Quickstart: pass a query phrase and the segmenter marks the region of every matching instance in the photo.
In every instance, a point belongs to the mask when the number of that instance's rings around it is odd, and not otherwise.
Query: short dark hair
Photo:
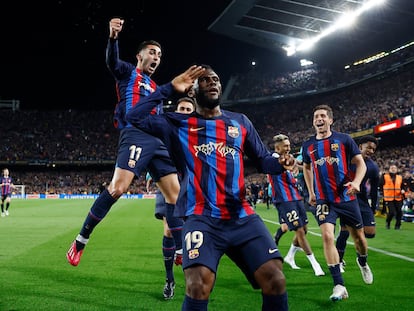
[[[370,142],[375,143],[377,147],[379,143],[379,142],[377,138],[375,136],[371,135],[368,135],[361,137],[356,140],[356,141],[358,145]]]
[[[147,47],[149,45],[153,45],[158,46],[161,50],[162,48],[160,43],[154,40],[147,40],[142,42],[141,42],[138,47],[137,52],[137,54]]]
[[[207,70],[211,70],[214,71],[214,69],[209,65],[205,64],[201,64],[200,66],[205,69]]]
[[[325,110],[327,111],[327,115],[332,119],[333,119],[333,112],[332,108],[328,105],[324,104],[320,105],[318,105],[313,109],[313,113],[317,110]]]
[[[216,73],[218,75],[217,73],[210,65],[206,64],[205,64],[198,65],[207,71],[212,71]],[[192,88],[193,91],[196,95],[198,93],[198,89],[199,87],[198,83],[198,79],[197,79],[194,84]],[[197,97],[197,95],[194,96]]]
[[[177,106],[182,102],[184,101],[192,103],[192,104],[194,107],[195,109],[195,100],[193,98],[189,97],[185,96],[187,97],[182,97],[177,100],[176,105]]]

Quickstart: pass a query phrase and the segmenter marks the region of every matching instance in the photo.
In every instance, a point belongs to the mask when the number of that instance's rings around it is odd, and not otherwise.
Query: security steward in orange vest
[[[380,189],[383,195],[383,201],[387,211],[386,224],[386,228],[390,230],[390,225],[393,218],[396,218],[395,226],[394,229],[399,230],[401,226],[403,197],[404,191],[402,188],[403,186],[402,180],[403,181],[402,175],[398,174],[398,169],[395,164],[391,164],[389,168],[389,172],[385,173],[381,176],[380,185]]]

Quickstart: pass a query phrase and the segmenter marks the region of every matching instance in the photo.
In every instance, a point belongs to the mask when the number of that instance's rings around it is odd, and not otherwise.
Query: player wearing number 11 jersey
[[[132,126],[126,119],[126,113],[135,106],[139,106],[143,98],[151,97],[159,86],[150,78],[160,64],[162,54],[160,44],[153,40],[144,41],[140,44],[136,55],[137,65],[121,60],[119,56],[118,36],[123,27],[124,19],[114,18],[109,21],[109,37],[106,50],[106,64],[115,79],[118,102],[115,109],[114,122],[115,127],[120,130],[117,156],[114,173],[111,182],[95,201],[88,212],[80,231],[67,252],[66,257],[69,263],[74,266],[78,265],[86,245],[94,229],[102,220],[121,196],[127,191],[135,176],[139,176],[146,169],[150,171],[151,175],[164,196],[167,208],[174,208],[178,195],[180,187],[175,167],[165,146],[161,140]],[[193,68],[174,79],[179,77],[193,81],[197,76],[197,69]],[[162,102],[158,102],[151,113],[162,113]],[[181,242],[181,234],[177,233],[175,240],[178,246]]]

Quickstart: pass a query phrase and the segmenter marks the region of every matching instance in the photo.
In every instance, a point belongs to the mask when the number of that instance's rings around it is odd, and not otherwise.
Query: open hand
[[[174,78],[171,83],[176,91],[182,93],[188,92],[192,87],[194,84],[195,80],[201,76],[201,75],[205,70],[206,69],[200,66],[194,65],[190,67],[184,72]]]

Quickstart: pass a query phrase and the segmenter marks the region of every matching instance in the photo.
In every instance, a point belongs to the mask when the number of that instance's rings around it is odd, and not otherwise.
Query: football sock
[[[316,258],[315,257],[313,253],[309,254],[311,255],[306,255],[309,261],[312,265],[312,266],[316,264],[317,264]]]
[[[345,252],[347,239],[349,238],[349,231],[345,230],[341,230],[337,238],[336,243],[336,248],[337,248],[340,259],[340,263],[343,259],[344,255]]]
[[[3,214],[4,210],[4,204],[1,204],[1,211]]]
[[[78,252],[83,249],[86,245],[89,239],[85,239],[84,237],[79,234],[76,239],[76,249]]]
[[[358,261],[361,266],[365,266],[367,263],[367,255],[361,255],[357,253],[357,257]]]
[[[88,239],[90,235],[95,227],[106,215],[109,211],[112,206],[117,200],[112,197],[109,193],[107,189],[105,189],[94,202],[85,220],[80,233],[85,239]]]
[[[166,204],[166,220],[170,230],[175,242],[175,246],[177,250],[182,249],[182,233],[183,221],[181,218],[175,217],[173,215],[175,205],[167,203]]]
[[[169,282],[174,281],[173,268],[174,261],[175,247],[174,239],[169,237],[164,236],[163,239],[162,246],[162,250],[164,259],[164,263],[166,272],[166,278]]]
[[[296,253],[300,248],[301,247],[298,247],[293,244],[292,243],[288,252],[287,256],[290,257],[294,258]]]
[[[275,237],[275,241],[278,246],[279,242],[279,241],[282,236],[285,232],[284,233],[280,227],[279,227],[276,233]]]
[[[10,204],[8,201],[6,204],[6,212],[9,208]]]
[[[262,293],[262,311],[270,311],[274,310],[287,311],[288,309],[288,296],[286,291],[284,294],[280,295],[266,295]]]
[[[333,280],[334,286],[340,284],[340,285],[344,285],[344,281],[342,275],[340,271],[340,264],[335,264],[337,265],[328,265],[328,267],[332,276]]]
[[[184,302],[183,302],[181,311],[206,311],[208,310],[207,305],[208,307],[208,300],[201,300],[193,299],[186,295],[185,294]]]

